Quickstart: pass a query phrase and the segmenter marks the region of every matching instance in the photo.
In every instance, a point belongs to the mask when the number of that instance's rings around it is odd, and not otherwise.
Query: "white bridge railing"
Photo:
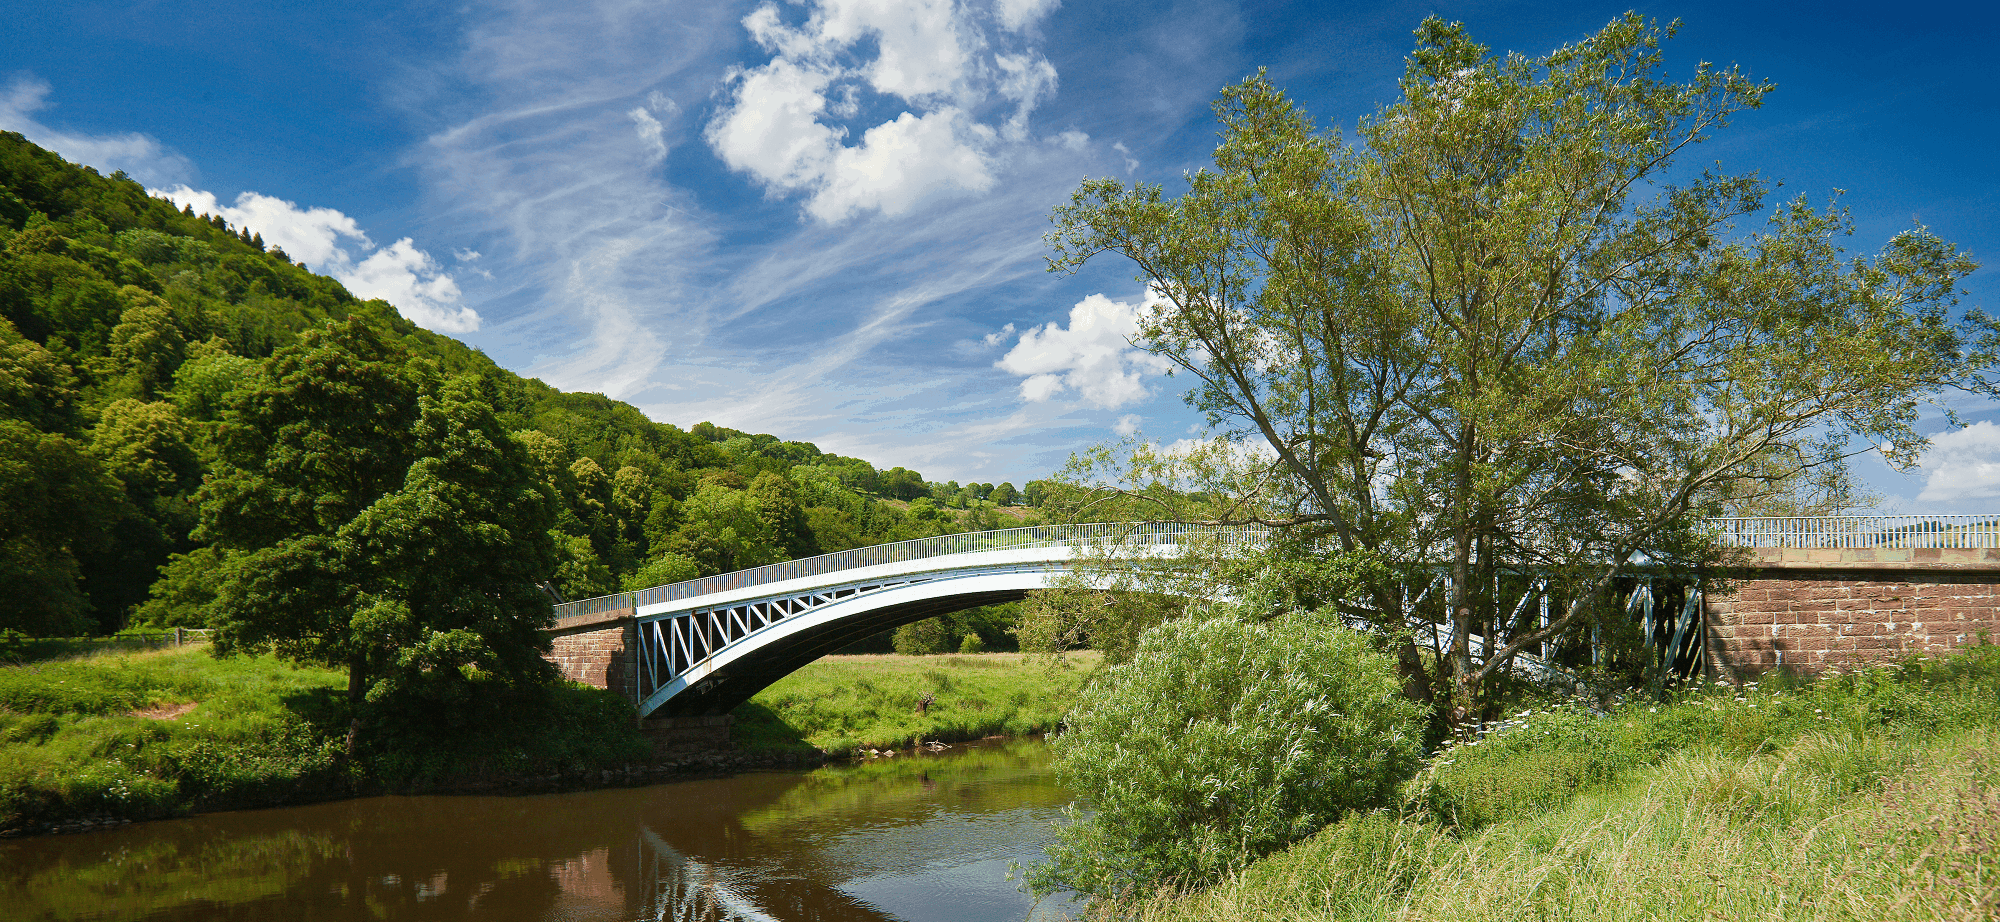
[[[1130,541],[1155,546],[1216,542],[1229,543],[1262,543],[1264,529],[1248,526],[1224,526],[1184,523],[1124,523],[1025,527],[931,537],[860,548],[762,566],[638,591],[557,604],[554,611],[558,619],[653,605],[724,592],[879,565],[990,551],[1068,547],[1099,542]]]
[[[1751,548],[1879,549],[1958,548],[2000,548],[2000,515],[1884,515],[1880,516],[1753,517],[1713,519],[1725,546]]]
[[[940,536],[867,547],[788,561],[643,590],[557,604],[554,612],[558,619],[651,605],[865,567],[987,551],[1060,547],[1114,541],[1130,541],[1157,546],[1220,541],[1226,544],[1257,543],[1264,539],[1265,529],[1251,526],[1223,526],[1183,523],[1126,523],[1026,527]],[[1900,515],[1894,516],[1748,517],[1712,519],[1723,545],[1744,548],[1902,549],[1907,548],[2000,548],[2000,515]]]

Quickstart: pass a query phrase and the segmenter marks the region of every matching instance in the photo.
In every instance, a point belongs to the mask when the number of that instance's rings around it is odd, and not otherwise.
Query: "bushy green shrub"
[[[1348,814],[1386,804],[1419,758],[1419,708],[1403,697],[1391,661],[1358,633],[1300,613],[1264,625],[1230,619],[1169,621],[1142,634],[1131,662],[1108,669],[1087,688],[1065,731],[1052,740],[1058,778],[1087,802],[1088,810],[1074,810],[1045,862],[1029,871],[1029,884],[1040,893],[1069,890],[1109,899],[1207,883],[1301,839]]]
[[[930,655],[948,652],[953,648],[950,627],[943,618],[929,618],[895,628],[893,635],[893,652],[904,655]]]

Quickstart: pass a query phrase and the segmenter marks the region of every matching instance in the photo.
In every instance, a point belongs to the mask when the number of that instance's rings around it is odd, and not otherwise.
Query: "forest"
[[[362,300],[267,244],[256,230],[173,206],[123,175],[68,163],[14,133],[0,133],[0,630],[39,637],[212,625],[218,587],[271,533],[249,510],[269,475],[253,462],[285,443],[284,429],[313,406],[286,404],[280,385],[346,348],[354,355],[327,365],[322,403],[344,383],[381,388],[373,412],[405,413],[417,427],[420,403],[450,431],[491,428],[549,498],[546,571],[524,573],[548,600],[583,598],[877,543],[1031,523],[1044,485],[929,483],[917,472],[823,452],[813,445],[701,422],[684,429],[599,394],[566,392],[500,367],[479,350],[416,326],[383,300]],[[1004,627],[971,615],[988,642],[1004,642]],[[955,646],[965,629],[927,630]],[[286,500],[326,507],[330,493]],[[381,411],[387,393],[399,394],[400,410]]]

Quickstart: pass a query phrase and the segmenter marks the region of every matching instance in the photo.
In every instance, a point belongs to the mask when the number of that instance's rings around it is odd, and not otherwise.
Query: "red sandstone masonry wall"
[[[1802,673],[1886,661],[1921,652],[1940,653],[1965,644],[1979,642],[1982,632],[2000,643],[2000,569],[1979,568],[1850,570],[1821,566],[1812,568],[1797,564],[1765,567],[1735,581],[1735,593],[1708,595],[1706,670],[1713,679],[1744,680],[1779,667]]]
[[[557,666],[564,677],[573,681],[611,690],[631,699],[636,691],[636,661],[630,654],[630,621],[609,623],[603,629],[558,635],[552,639],[552,651],[545,657]]]

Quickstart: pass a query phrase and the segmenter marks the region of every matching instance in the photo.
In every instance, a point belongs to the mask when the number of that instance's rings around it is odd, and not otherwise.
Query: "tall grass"
[[[1062,666],[1036,662],[1021,654],[989,653],[934,656],[865,655],[824,657],[777,682],[734,711],[736,744],[753,749],[810,746],[832,753],[850,753],[860,749],[897,749],[925,740],[949,742],[998,735],[1023,735],[1055,729],[1095,661],[1095,656],[1072,657]],[[919,707],[927,694],[931,703]]]
[[[1229,919],[1450,920],[1474,919],[1671,920],[1987,920],[2000,908],[2000,791],[1992,783],[2000,761],[2000,736],[1972,730],[1915,749],[1814,736],[1766,755],[1679,754],[1620,788],[1589,794],[1556,811],[1495,824],[1463,838],[1436,824],[1379,813],[1355,817],[1205,893],[1159,899],[1132,908],[1133,917],[1150,921]],[[1885,761],[1916,760],[1887,774],[1874,774]]]
[[[1204,892],[1157,896],[1097,912],[1157,922],[1230,919],[1429,920],[1491,919],[1636,920],[1984,920],[2000,916],[2000,649],[1989,646],[1940,660],[1921,660],[1803,683],[1785,680],[1745,689],[1705,688],[1668,703],[1560,706],[1519,715],[1498,733],[1441,751],[1409,785],[1403,808],[1354,816]]]

